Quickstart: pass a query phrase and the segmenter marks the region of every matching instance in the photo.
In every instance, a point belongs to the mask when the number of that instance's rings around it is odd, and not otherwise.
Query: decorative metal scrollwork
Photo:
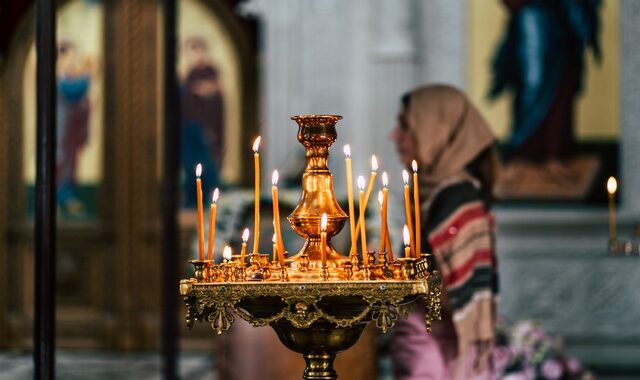
[[[187,307],[186,326],[191,327],[195,321],[208,321],[216,333],[220,334],[230,328],[234,321],[233,313],[255,326],[265,326],[285,319],[296,328],[307,328],[317,321],[322,320],[332,323],[339,327],[349,327],[371,320],[385,333],[394,326],[399,316],[406,317],[410,309],[410,303],[421,298],[425,301],[426,310],[425,321],[429,330],[432,321],[440,318],[440,277],[435,273],[426,278],[408,281],[381,281],[343,282],[281,283],[200,283],[190,280],[183,280],[180,289]],[[278,300],[282,302],[263,303],[261,299]],[[359,302],[359,307],[355,308],[352,302]],[[260,309],[260,313],[255,312],[256,307]],[[348,314],[343,311],[349,309]]]

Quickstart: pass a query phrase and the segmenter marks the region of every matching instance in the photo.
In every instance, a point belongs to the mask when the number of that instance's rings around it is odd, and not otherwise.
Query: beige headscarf
[[[407,113],[407,123],[417,142],[418,155],[417,160],[425,175],[420,177],[425,179],[426,195],[427,199],[432,198],[444,182],[469,179],[473,181],[473,177],[464,168],[475,159],[481,152],[494,143],[495,138],[487,123],[479,112],[462,92],[453,87],[445,85],[428,85],[416,89],[411,92]]]

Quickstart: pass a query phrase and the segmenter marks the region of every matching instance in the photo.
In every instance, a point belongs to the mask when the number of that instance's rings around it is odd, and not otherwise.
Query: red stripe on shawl
[[[476,251],[465,263],[449,273],[444,279],[445,285],[450,286],[463,279],[468,275],[473,272],[476,266],[480,264],[488,264],[493,266],[494,262],[494,257],[492,249],[486,248],[488,249],[484,249]]]
[[[450,223],[444,225],[444,228],[440,228],[441,232],[434,234],[432,238],[430,238],[430,243],[434,251],[436,250],[453,238],[464,225],[472,220],[486,215],[486,211],[481,203],[476,203],[465,208],[454,217]]]

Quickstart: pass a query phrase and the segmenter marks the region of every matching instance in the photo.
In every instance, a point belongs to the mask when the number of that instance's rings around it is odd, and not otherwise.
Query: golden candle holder
[[[330,147],[337,137],[335,125],[342,117],[333,115],[292,116],[299,125],[298,140],[305,146],[307,164],[302,180],[302,193],[300,201],[288,219],[294,231],[306,239],[304,246],[296,255],[286,260],[283,268],[277,261],[270,262],[267,255],[252,253],[248,267],[236,257],[217,265],[193,260],[196,277],[180,281],[180,292],[187,306],[186,323],[189,328],[196,322],[208,321],[217,335],[229,329],[237,315],[256,327],[270,325],[286,347],[303,355],[307,364],[302,379],[320,379],[329,380],[338,378],[332,363],[336,354],[351,347],[359,338],[365,326],[371,321],[384,332],[392,328],[400,316],[407,316],[413,302],[423,300],[426,306],[425,327],[430,332],[431,321],[440,319],[441,280],[430,254],[424,254],[419,258],[388,259],[385,252],[367,252],[368,261],[364,262],[356,256],[347,257],[336,251],[329,241],[343,228],[348,217],[338,204],[333,191],[333,179],[327,165]],[[327,213],[326,244],[320,244],[320,220],[323,213]],[[321,246],[325,247],[326,265],[322,265]]]

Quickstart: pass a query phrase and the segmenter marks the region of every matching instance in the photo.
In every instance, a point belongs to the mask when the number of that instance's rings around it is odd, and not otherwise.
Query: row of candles
[[[373,189],[378,169],[378,164],[375,154],[371,158],[371,170],[367,186],[363,176],[357,177],[359,216],[358,220],[355,219],[351,153],[349,144],[344,147],[351,244],[350,249],[350,257],[357,256],[357,244],[359,238],[364,262],[368,262],[368,251],[366,235],[365,213],[370,196]],[[409,186],[409,174],[405,169],[402,173],[406,223],[403,229],[403,235],[405,247],[405,257],[419,257],[421,252],[420,235],[420,210],[418,178],[418,167],[415,159],[412,163],[413,175],[413,193],[414,209],[412,214],[411,205],[411,194]],[[281,232],[278,193],[278,170],[273,170],[272,181],[273,223],[274,227],[273,241],[273,262],[277,261],[284,268],[285,250]],[[258,253],[260,234],[260,157],[259,150],[261,139],[260,135],[253,143],[255,183],[254,190],[254,236],[252,253]],[[379,252],[387,252],[393,258],[387,220],[388,200],[388,173],[382,172],[382,189],[378,194],[378,201],[381,208],[381,222]],[[196,177],[199,261],[205,261],[204,215],[203,194],[201,182],[202,166],[198,164],[195,171]],[[210,261],[214,260],[215,234],[215,227],[217,211],[217,202],[221,193],[217,187],[213,192],[211,204],[210,204],[207,258]],[[323,214],[321,218],[321,253],[322,267],[326,266],[327,215]],[[240,259],[241,263],[245,263],[246,247],[250,232],[246,227],[243,232]],[[228,245],[224,247],[223,258],[227,260],[231,258],[231,249]],[[413,218],[415,218],[415,229],[414,227]]]

